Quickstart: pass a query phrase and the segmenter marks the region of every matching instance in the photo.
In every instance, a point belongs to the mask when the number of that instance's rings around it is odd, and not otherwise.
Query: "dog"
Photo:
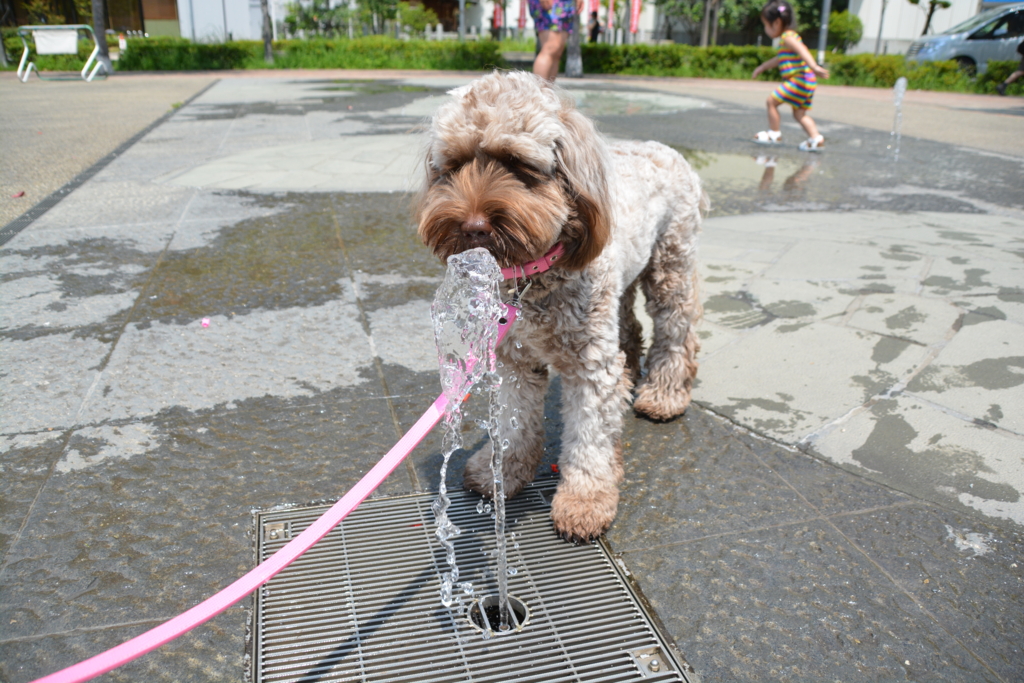
[[[441,259],[477,246],[487,248],[503,268],[535,261],[560,242],[565,252],[552,268],[530,280],[517,321],[497,351],[503,380],[499,397],[519,418],[518,430],[507,423],[499,426],[499,438],[509,440],[502,467],[506,494],[510,498],[531,482],[544,451],[543,407],[551,367],[561,376],[564,427],[559,465],[561,480],[552,501],[551,516],[556,533],[571,541],[590,541],[607,531],[616,514],[619,484],[623,476],[621,434],[624,414],[636,383],[635,412],[655,421],[666,421],[682,414],[690,403],[700,344],[694,327],[701,315],[696,266],[697,235],[708,204],[698,176],[679,153],[657,142],[606,142],[565,92],[526,72],[494,72],[450,93],[454,97],[437,111],[431,122],[425,184],[415,203],[419,238]],[[463,486],[488,496],[493,494],[489,448],[468,459]],[[637,285],[642,286],[654,332],[641,378],[642,330],[634,312]]]

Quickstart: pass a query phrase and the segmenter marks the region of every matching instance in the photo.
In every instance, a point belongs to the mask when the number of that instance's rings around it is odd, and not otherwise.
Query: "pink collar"
[[[521,266],[514,266],[502,269],[502,275],[505,280],[523,278],[544,272],[554,266],[564,253],[564,247],[559,241],[542,257]]]

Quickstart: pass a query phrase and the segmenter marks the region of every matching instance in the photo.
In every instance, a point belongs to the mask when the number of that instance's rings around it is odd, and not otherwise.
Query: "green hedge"
[[[726,79],[749,79],[754,68],[776,54],[771,48],[751,46],[721,46],[706,48],[684,45],[636,45],[614,46],[599,44],[582,45],[585,73],[715,78]],[[829,54],[825,63],[831,74],[826,84],[892,88],[899,77],[907,77],[909,89],[983,93],[996,93],[995,86],[1004,80],[1018,65],[1016,61],[991,61],[985,74],[972,78],[959,69],[955,62],[912,62],[899,55],[857,55]],[[1008,87],[1008,94],[1024,95],[1024,77]],[[763,73],[759,80],[779,80],[778,70]]]
[[[504,66],[499,43],[491,41],[404,41],[382,36],[369,36],[353,40],[331,40],[321,39],[276,41],[273,45],[275,58],[273,65],[268,67],[263,60],[263,44],[258,41],[238,41],[221,44],[200,44],[181,39],[130,39],[126,50],[117,65],[118,70],[199,70],[276,68],[281,69],[304,68],[482,70]]]
[[[274,65],[265,65],[261,41],[236,41],[223,44],[207,44],[169,38],[129,39],[128,47],[115,66],[118,70],[176,71],[273,68],[418,69],[481,71],[508,67],[500,54],[523,46],[486,40],[464,42],[452,41],[399,40],[383,36],[371,36],[350,40],[287,40],[274,42]],[[582,50],[585,73],[607,74],[748,79],[755,67],[775,54],[771,48],[751,46],[719,46],[704,48],[686,45],[627,45],[583,44]],[[856,55],[828,54],[827,65],[832,74],[827,84],[891,88],[900,76],[907,77],[909,89],[983,93],[996,93],[995,86],[1017,67],[1014,61],[990,62],[987,72],[974,79],[961,71],[954,62],[909,62],[899,55]],[[57,56],[40,58],[37,62],[42,69],[80,69],[88,53],[88,44],[81,43],[80,58]],[[9,54],[20,56],[21,44],[16,36],[4,31]],[[1009,87],[1008,94],[1024,95],[1024,78]],[[778,71],[762,74],[761,80],[779,80]]]
[[[223,43],[195,43],[186,39],[174,38],[150,38],[148,39],[129,39],[126,48],[115,65],[116,70],[164,71],[224,70],[245,68],[257,55],[262,55],[262,44],[255,41],[238,41]]]
[[[501,56],[501,44],[494,41],[437,41],[415,40],[404,41],[382,36],[369,36],[353,40],[295,40],[281,41],[274,44],[275,53],[274,68],[335,68],[382,69],[485,70],[506,66]]]

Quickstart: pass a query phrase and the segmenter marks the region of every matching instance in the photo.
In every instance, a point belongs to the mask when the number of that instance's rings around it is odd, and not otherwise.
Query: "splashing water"
[[[893,90],[895,113],[893,127],[890,138],[890,143],[887,149],[893,150],[893,162],[898,161],[900,149],[901,135],[902,111],[902,102],[906,92],[908,83],[906,77],[899,77],[896,82]]]
[[[498,337],[498,322],[503,312],[500,296],[501,272],[492,255],[484,249],[474,249],[449,257],[446,278],[435,295],[432,311],[443,392],[448,401],[444,418],[443,454],[438,498],[432,506],[436,522],[435,534],[445,549],[449,571],[441,573],[441,601],[447,608],[458,602],[451,593],[459,578],[453,539],[461,532],[447,515],[450,504],[446,489],[447,467],[452,453],[462,446],[461,429],[462,418],[461,403],[467,392],[481,380],[489,393],[490,418],[487,423],[492,443],[497,444],[497,426],[501,408],[498,395],[501,379],[496,370],[495,350]],[[495,527],[499,550],[497,575],[502,629],[508,629],[507,573],[504,531],[504,488],[501,473],[502,446],[495,445],[491,464],[494,477],[494,505],[497,518]],[[473,593],[472,584],[464,583],[458,585],[467,596]],[[489,503],[484,509],[490,511]]]

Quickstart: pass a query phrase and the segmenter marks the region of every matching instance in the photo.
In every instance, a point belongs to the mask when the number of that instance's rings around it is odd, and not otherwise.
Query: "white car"
[[[984,73],[989,60],[1019,60],[1021,56],[1017,52],[1017,47],[1024,39],[1024,3],[1014,3],[987,10],[937,35],[923,36],[914,42],[908,50],[906,57],[911,60],[931,61],[950,60],[957,61],[965,71],[972,73]]]

